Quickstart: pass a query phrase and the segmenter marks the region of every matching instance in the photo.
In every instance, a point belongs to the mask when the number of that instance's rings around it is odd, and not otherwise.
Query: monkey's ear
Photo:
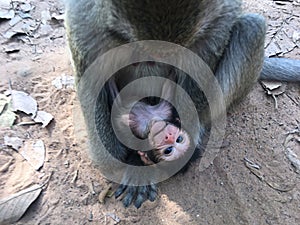
[[[125,114],[121,116],[121,122],[125,125],[129,127],[130,124],[129,119],[130,121],[129,114]]]

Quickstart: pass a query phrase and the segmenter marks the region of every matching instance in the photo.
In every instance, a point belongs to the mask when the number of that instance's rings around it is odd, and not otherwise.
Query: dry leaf
[[[37,112],[37,103],[29,94],[25,93],[26,92],[12,90],[11,94],[12,102],[12,107],[13,111],[21,111],[27,114],[32,114],[34,118],[35,117]]]
[[[282,82],[271,82],[263,81],[261,82],[266,89],[271,90],[271,91],[280,87],[281,85],[282,87]]]
[[[29,163],[35,170],[38,170],[43,166],[45,158],[45,149],[44,144],[42,140],[39,140],[35,142],[33,141],[29,141],[25,143],[24,148],[19,151],[19,152]]]
[[[42,123],[42,127],[44,128],[45,127],[52,121],[54,117],[49,113],[42,111],[38,111],[36,117],[35,116],[34,121],[38,123]]]
[[[17,24],[22,21],[22,18],[18,15],[17,15],[9,21],[9,25],[12,27],[16,25]]]
[[[8,107],[6,107],[2,113],[1,111],[0,118],[0,127],[12,127],[16,118],[16,114],[12,111],[11,106],[11,104],[9,104]]]
[[[47,24],[47,21],[50,21],[51,19],[50,11],[49,10],[45,10],[41,12],[41,20],[42,24]]]
[[[299,40],[300,42],[300,32],[294,31],[293,34],[292,38],[294,43],[298,42]]]
[[[116,214],[112,213],[108,213],[104,215],[110,217],[117,223],[119,223],[121,220]]]
[[[15,15],[15,13],[12,7],[11,0],[0,0],[0,18],[3,19],[10,19],[14,17]]]
[[[280,95],[284,93],[286,89],[286,84],[280,83],[282,82],[272,81],[261,81],[261,83],[263,87],[266,91],[268,95],[272,95],[276,96]]]
[[[28,19],[28,18],[32,19],[32,17],[30,13],[25,13],[21,11],[19,11],[18,14],[22,19]]]
[[[32,8],[31,4],[27,3],[25,3],[21,5],[20,8],[24,13],[26,13],[32,10],[33,6]]]
[[[13,43],[11,44],[10,44],[6,46],[5,45],[4,51],[9,54],[12,53],[19,52],[21,48],[20,46],[14,43]]]
[[[37,198],[40,194],[42,189],[42,187],[38,185],[35,185],[31,187],[21,191],[8,197],[4,199],[0,199],[0,224],[10,224],[18,221],[26,211],[29,207]]]
[[[7,146],[9,146],[13,148],[14,150],[19,151],[19,150],[23,145],[23,140],[17,137],[11,137],[5,136],[4,139],[4,144]]]
[[[10,99],[10,98],[2,94],[0,94],[0,116],[1,114],[5,108],[8,103],[9,103]]]
[[[292,164],[295,167],[296,171],[296,172],[300,173],[300,158],[289,148],[287,148],[286,151],[286,155],[288,159]]]
[[[72,88],[73,90],[75,83],[74,77],[65,75],[64,73],[62,76],[58,77],[54,80],[52,81],[52,85],[56,87],[58,89],[62,89],[63,87],[66,88]]]
[[[112,187],[112,184],[110,184],[102,190],[98,197],[99,202],[102,204],[104,204],[105,200],[106,197],[109,191]]]
[[[15,14],[14,10],[12,10],[0,9],[0,18],[3,19],[10,19],[14,17],[15,15]]]
[[[65,15],[64,14],[60,14],[58,15],[55,13],[52,14],[52,19],[54,19],[58,21],[63,21],[65,19]]]
[[[277,56],[283,53],[282,49],[277,45],[279,44],[274,43],[274,41],[273,41],[271,42],[270,42],[268,46],[265,50],[265,53],[267,57]]]

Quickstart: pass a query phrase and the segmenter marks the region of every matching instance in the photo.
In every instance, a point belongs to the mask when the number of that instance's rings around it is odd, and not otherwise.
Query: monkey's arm
[[[117,98],[119,91],[114,78],[111,78],[106,82],[105,87],[107,94],[108,92],[107,96],[108,102],[108,107],[111,109],[115,100],[116,103],[118,108],[117,108],[120,113],[123,108],[122,101],[120,98],[118,100]],[[118,116],[121,118],[121,115]]]
[[[152,174],[149,174],[149,184],[147,185],[143,185],[139,186],[139,179],[142,175],[144,177],[148,175],[146,174],[141,174],[136,170],[129,167],[125,170],[121,184],[120,184],[115,193],[115,197],[117,198],[123,195],[124,197],[122,201],[124,206],[127,207],[134,203],[135,208],[140,208],[143,203],[147,200],[149,200],[153,202],[156,198],[157,196],[157,189],[156,184],[152,183],[151,178],[150,178]],[[129,161],[126,163],[131,164],[135,166],[144,166],[144,162],[142,162],[140,155],[135,152],[134,153],[129,155],[128,157]],[[127,185],[130,184],[137,184],[137,186],[131,185]]]
[[[146,174],[141,174],[140,170],[135,168],[145,166],[138,152],[139,151],[132,150],[125,146],[118,140],[112,127],[110,117],[111,115],[108,108],[107,106],[108,96],[110,94],[106,89],[102,89],[99,95],[96,106],[95,113],[96,118],[95,119],[97,132],[96,134],[91,130],[89,130],[89,135],[91,139],[91,148],[90,154],[95,163],[100,166],[101,171],[104,176],[110,176],[116,169],[120,175],[118,179],[120,184],[115,194],[116,198],[123,194],[124,197],[122,201],[125,207],[127,207],[131,204],[133,204],[138,208],[147,200],[153,201],[156,197],[157,193],[156,186],[153,182],[153,174],[150,173],[145,179]],[[104,146],[104,149],[99,146],[98,138],[100,138]],[[91,123],[94,122],[93,118],[86,119],[87,123]],[[94,107],[87,105],[87,109],[94,109]],[[85,112],[86,116],[88,117],[90,113]],[[121,169],[116,165],[122,165]],[[112,161],[110,156],[114,156]],[[118,163],[114,161],[118,159]]]
[[[262,79],[286,81],[300,81],[300,61],[281,58],[264,58],[264,44],[266,25],[263,17],[255,14],[246,14],[241,16],[233,27],[230,41],[218,66],[215,74],[223,91],[225,102],[227,107],[234,105],[249,93],[258,78]]]
[[[239,17],[232,29],[231,33],[231,37],[217,68],[215,75],[223,92],[225,102],[227,107],[230,107],[239,101],[249,93],[259,76],[262,67],[264,51],[264,43],[266,27],[264,17],[254,14],[246,14]]]

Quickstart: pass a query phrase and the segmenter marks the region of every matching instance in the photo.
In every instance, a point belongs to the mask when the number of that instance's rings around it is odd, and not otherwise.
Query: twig
[[[112,185],[113,184],[110,184],[103,190],[102,191],[99,195],[98,199],[101,204],[103,204],[105,202],[105,198],[110,189],[111,189]]]

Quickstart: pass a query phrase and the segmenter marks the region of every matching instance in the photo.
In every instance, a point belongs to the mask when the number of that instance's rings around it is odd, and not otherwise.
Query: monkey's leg
[[[157,194],[157,188],[152,178],[153,176],[152,171],[148,170],[143,173],[137,169],[132,168],[132,166],[142,166],[146,165],[142,161],[140,155],[135,151],[128,149],[128,155],[125,163],[129,164],[128,168],[126,168],[124,172],[122,181],[115,193],[115,197],[117,198],[122,195],[124,196],[122,201],[124,206],[127,207],[132,204],[138,209],[146,200],[155,201]],[[145,179],[149,178],[147,184],[139,185],[141,179],[145,181]]]
[[[230,107],[247,95],[257,80],[259,76],[262,67],[264,55],[264,44],[266,28],[264,17],[254,14],[246,14],[239,17],[239,18],[233,27],[230,40],[219,63],[215,74],[217,79],[218,80],[224,95],[224,99],[227,107]]]
[[[92,107],[88,104],[82,107],[89,110],[95,110],[95,118],[89,118],[89,113],[86,111],[87,120],[86,118],[87,123],[96,123],[97,134],[95,134],[93,130],[89,129],[90,143],[91,146],[90,151],[90,155],[93,160],[99,167],[103,175],[107,177],[113,176],[117,173],[120,180],[120,184],[115,193],[116,198],[123,195],[123,203],[126,208],[133,203],[138,208],[147,200],[154,201],[157,195],[157,191],[155,183],[155,180],[152,180],[153,175],[150,170],[147,170],[149,174],[141,174],[140,170],[134,168],[134,166],[139,167],[144,165],[137,151],[132,150],[121,144],[118,140],[111,125],[110,111],[108,106],[112,96],[108,96],[111,94],[107,87],[102,89],[98,97],[96,108]],[[104,146],[104,148],[100,148],[100,144],[95,136],[98,135]],[[146,178],[148,182],[145,182]],[[142,183],[144,185],[138,185]],[[141,182],[141,180],[145,181]]]
[[[124,206],[127,207],[133,203],[136,208],[140,208],[141,205],[147,200],[149,200],[153,202],[156,198],[157,196],[157,189],[156,185],[149,180],[149,185],[136,186],[130,185],[125,184],[128,183],[134,183],[139,181],[138,178],[140,176],[148,176],[145,174],[139,174],[131,171],[129,172],[125,172],[123,177],[122,184],[121,183],[115,193],[115,197],[117,198],[122,195],[124,196],[122,201]]]

